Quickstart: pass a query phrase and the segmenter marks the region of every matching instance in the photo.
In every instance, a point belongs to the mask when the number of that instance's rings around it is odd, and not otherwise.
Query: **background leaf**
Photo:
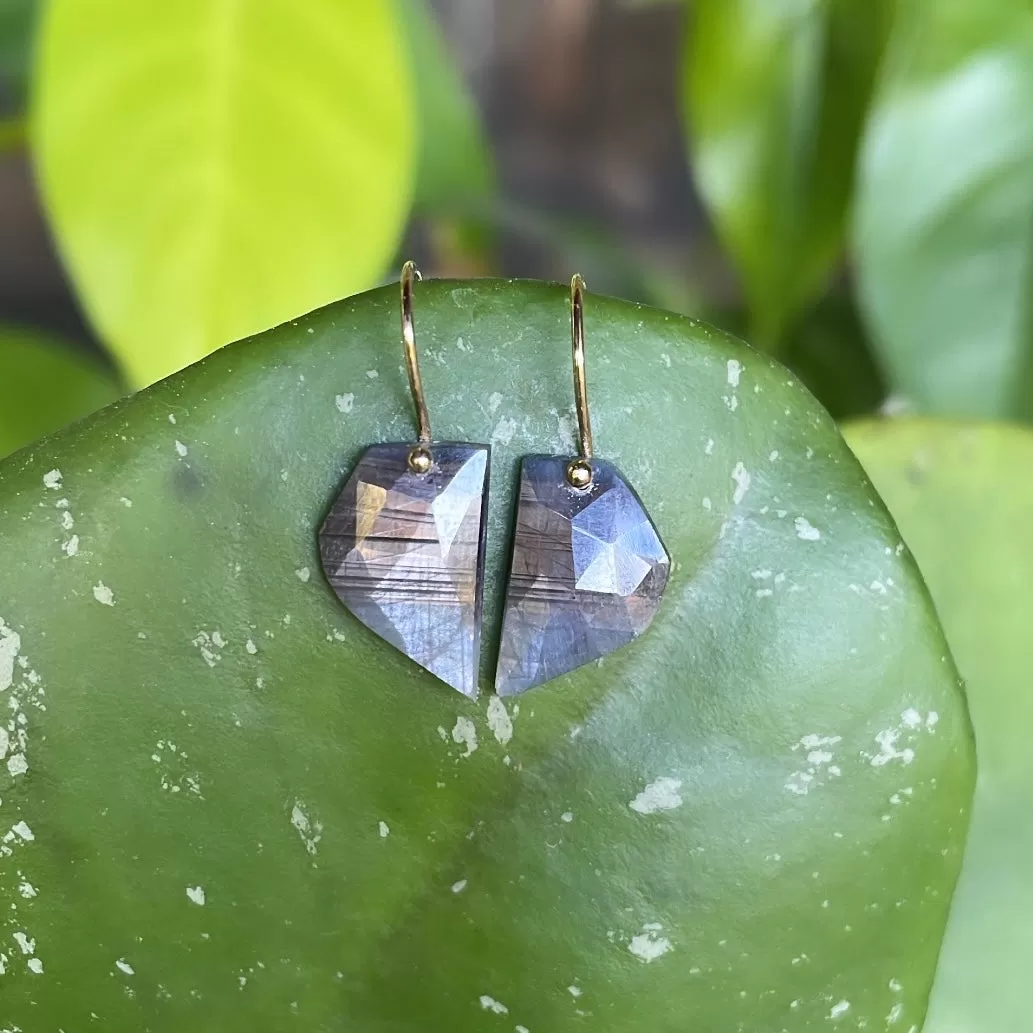
[[[479,112],[427,0],[396,0],[405,31],[415,87],[414,102],[420,143],[416,169],[414,214],[425,219],[430,245],[437,263],[452,269],[462,269],[472,275],[485,273],[491,266],[492,233],[489,228],[494,209],[495,180],[493,159],[482,131]]]
[[[962,849],[975,758],[960,685],[925,588],[890,519],[826,412],[775,362],[696,322],[593,295],[588,306],[596,447],[622,467],[650,509],[676,562],[664,602],[647,635],[633,646],[525,696],[502,717],[496,700],[470,701],[443,687],[349,617],[320,576],[315,532],[350,465],[369,442],[410,439],[414,429],[399,344],[395,285],[314,313],[235,346],[0,465],[0,654],[15,731],[0,779],[7,857],[0,852],[0,930],[10,947],[2,997],[8,1025],[77,1030],[94,1011],[108,1033],[349,1028],[374,1033],[416,1029],[469,1033],[516,1028],[571,1033],[597,1015],[610,1033],[653,1031],[828,1028],[830,1015],[874,1027],[897,1008],[904,1028],[921,1023]],[[518,457],[531,451],[572,449],[567,289],[542,284],[444,281],[421,285],[416,313],[431,415],[440,438],[493,443],[485,641],[496,641]],[[665,808],[646,815],[628,805],[660,778],[670,779]]]
[[[262,0],[244,5],[193,0],[155,7],[126,0],[52,0],[43,19],[33,136],[43,193],[64,258],[91,317],[135,384],[146,384],[204,355],[214,347],[376,282],[392,259],[409,209],[414,147],[408,68],[392,2],[382,0],[344,5],[327,0],[291,5]]]
[[[1033,954],[1033,817],[1033,761],[1028,736],[1033,724],[1033,693],[1030,689],[1033,562],[1033,538],[1029,518],[1031,489],[1023,472],[1033,467],[1033,434],[1015,427],[908,420],[885,423],[862,423],[847,429],[848,440],[886,501],[927,580],[968,688],[979,753],[979,780],[971,834],[924,1033],[1025,1033],[1033,1006],[1028,960]]]
[[[22,114],[26,99],[31,53],[31,41],[38,6],[35,0],[0,0],[0,122],[16,118]]]
[[[117,398],[122,393],[113,374],[91,358],[64,345],[31,331],[0,327],[0,458],[102,407]]]
[[[905,6],[864,147],[855,233],[860,287],[865,310],[894,386],[928,412],[1033,418],[1033,353],[1029,270],[1033,255],[1029,226],[1033,213],[1033,12],[1026,0],[919,0]]]
[[[417,213],[430,214],[465,212],[492,195],[494,180],[493,162],[481,129],[479,112],[439,26],[426,0],[396,0],[405,27],[415,87],[414,93],[420,142],[418,155],[414,205]]]
[[[777,344],[788,320],[824,285],[840,254],[846,209],[851,195],[857,141],[895,4],[888,0],[699,0],[694,4],[683,71],[683,99],[689,127],[696,180],[725,245],[739,269],[752,313],[751,340],[768,347]]]

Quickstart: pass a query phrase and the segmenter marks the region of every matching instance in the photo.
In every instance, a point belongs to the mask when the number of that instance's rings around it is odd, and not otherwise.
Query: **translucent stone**
[[[322,563],[328,581],[343,604],[368,628],[446,683],[469,697],[476,697],[481,624],[487,481],[489,450],[485,445],[438,443],[429,446],[434,464],[427,474],[414,473],[407,463],[412,444],[395,443],[370,446],[361,458],[331,510],[318,536]]]
[[[566,479],[567,457],[534,455],[523,460],[513,553],[504,614],[496,687],[499,695],[515,695],[590,662],[630,643],[645,631],[658,609],[669,576],[670,558],[639,498],[611,463],[592,459],[593,481],[587,490],[571,488]]]

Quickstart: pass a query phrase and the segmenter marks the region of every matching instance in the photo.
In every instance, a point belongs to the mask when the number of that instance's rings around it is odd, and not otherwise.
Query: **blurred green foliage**
[[[1028,631],[1033,615],[1033,551],[1028,517],[1032,491],[1019,472],[1033,467],[1033,434],[1027,428],[996,424],[967,424],[925,419],[850,425],[845,435],[891,511],[925,575],[967,689],[978,744],[979,770],[976,802],[962,879],[955,899],[924,1033],[1026,1033],[1032,1000],[1028,972],[1033,949],[1033,879],[1030,874],[1033,834],[1029,803],[1033,796],[1033,755],[1029,748],[1029,731],[1033,724],[1033,697],[1028,674],[1033,657],[1033,644]]]
[[[115,376],[110,370],[64,343],[55,341],[34,331],[0,326],[0,383],[3,397],[0,406],[0,458],[78,418],[85,416],[115,400],[123,393]]]
[[[875,76],[895,5],[894,0],[695,0],[683,76],[683,94],[697,185],[709,206],[716,228],[741,274],[750,312],[750,338],[758,345],[778,349],[788,324],[827,284],[840,259],[853,182],[856,151]]]
[[[1033,247],[1033,7],[1025,0],[913,0],[904,6],[879,93],[870,117],[861,166],[855,236],[861,300],[891,382],[925,412],[1033,419],[1033,315],[1030,290]]]

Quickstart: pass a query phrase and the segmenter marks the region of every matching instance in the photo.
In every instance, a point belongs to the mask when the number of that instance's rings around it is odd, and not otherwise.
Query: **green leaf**
[[[29,443],[105,406],[121,394],[116,378],[96,362],[64,345],[27,330],[0,327],[0,458]]]
[[[494,193],[494,172],[491,154],[483,137],[479,114],[441,30],[425,0],[397,0],[401,19],[405,26],[415,87],[415,99],[420,142],[414,204],[417,213],[431,215],[467,213]]]
[[[840,255],[858,140],[875,74],[895,5],[892,0],[700,0],[693,7],[683,74],[683,102],[690,133],[690,152],[697,182],[723,242],[740,271],[752,316],[752,339],[766,346],[777,346],[788,321],[824,286]]]
[[[886,401],[886,390],[858,313],[850,296],[836,292],[828,294],[798,317],[786,331],[779,358],[805,385],[837,420],[866,415],[876,411]],[[729,332],[741,335],[747,332],[748,315],[739,309],[709,311],[707,318]]]
[[[64,258],[94,323],[136,384],[146,384],[201,357],[219,345],[376,282],[393,256],[409,209],[414,153],[408,64],[390,0],[345,5],[326,0],[290,5],[261,0],[250,4],[187,2],[155,6],[126,0],[52,0],[43,18],[33,131],[43,194]]]
[[[0,121],[7,121],[22,114],[26,98],[32,47],[32,40],[37,8],[36,0],[0,0]]]
[[[10,941],[2,994],[7,1024],[75,1030],[94,1012],[110,1033],[191,1029],[411,1031],[582,1030],[593,1015],[612,1033],[651,1030],[827,1029],[830,1014],[874,1026],[899,1004],[905,1028],[921,1023],[961,855],[975,762],[963,694],[925,588],[890,519],[828,416],[780,365],[690,320],[596,296],[588,298],[589,377],[598,452],[619,463],[655,519],[675,562],[667,597],[648,633],[633,646],[522,697],[503,719],[497,700],[468,701],[417,668],[343,612],[320,573],[315,532],[349,468],[369,442],[411,439],[413,423],[398,339],[398,288],[391,286],[332,306],[239,344],[0,465],[0,612],[15,736],[0,783],[9,857],[0,857],[4,933],[31,938],[29,956]],[[431,417],[439,438],[493,442],[485,642],[496,642],[519,455],[573,448],[567,290],[553,285],[447,281],[421,285],[415,311]],[[664,808],[645,814],[629,806],[651,785],[667,791]],[[78,555],[63,552],[65,512],[74,520]]]
[[[1029,747],[1029,730],[1033,725],[1033,695],[1030,686],[1033,559],[1029,526],[1030,491],[1022,473],[1033,465],[1033,434],[1019,428],[987,424],[957,424],[916,419],[885,424],[859,424],[848,429],[848,440],[890,507],[924,573],[968,687],[979,752],[979,780],[969,845],[924,1033],[1017,1033],[1028,1028],[1033,996],[1029,980],[1030,916],[1033,912],[1033,827],[1029,805],[1033,788],[1033,762]]]
[[[1033,255],[1028,225],[1033,216],[1033,183],[1028,172],[1033,161],[1033,11],[1025,0],[921,0],[907,7],[887,62],[888,74],[874,109],[863,151],[855,232],[859,281],[866,313],[896,388],[931,413],[1033,418],[1033,343],[1028,271]]]

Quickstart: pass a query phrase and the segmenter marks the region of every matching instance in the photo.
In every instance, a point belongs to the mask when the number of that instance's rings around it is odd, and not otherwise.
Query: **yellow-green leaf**
[[[414,134],[405,48],[390,0],[278,2],[274,0],[184,0],[158,5],[127,0],[52,0],[42,22],[33,132],[43,195],[66,263],[94,324],[138,386],[160,378],[227,342],[377,282],[394,253],[409,208],[414,159]]]

